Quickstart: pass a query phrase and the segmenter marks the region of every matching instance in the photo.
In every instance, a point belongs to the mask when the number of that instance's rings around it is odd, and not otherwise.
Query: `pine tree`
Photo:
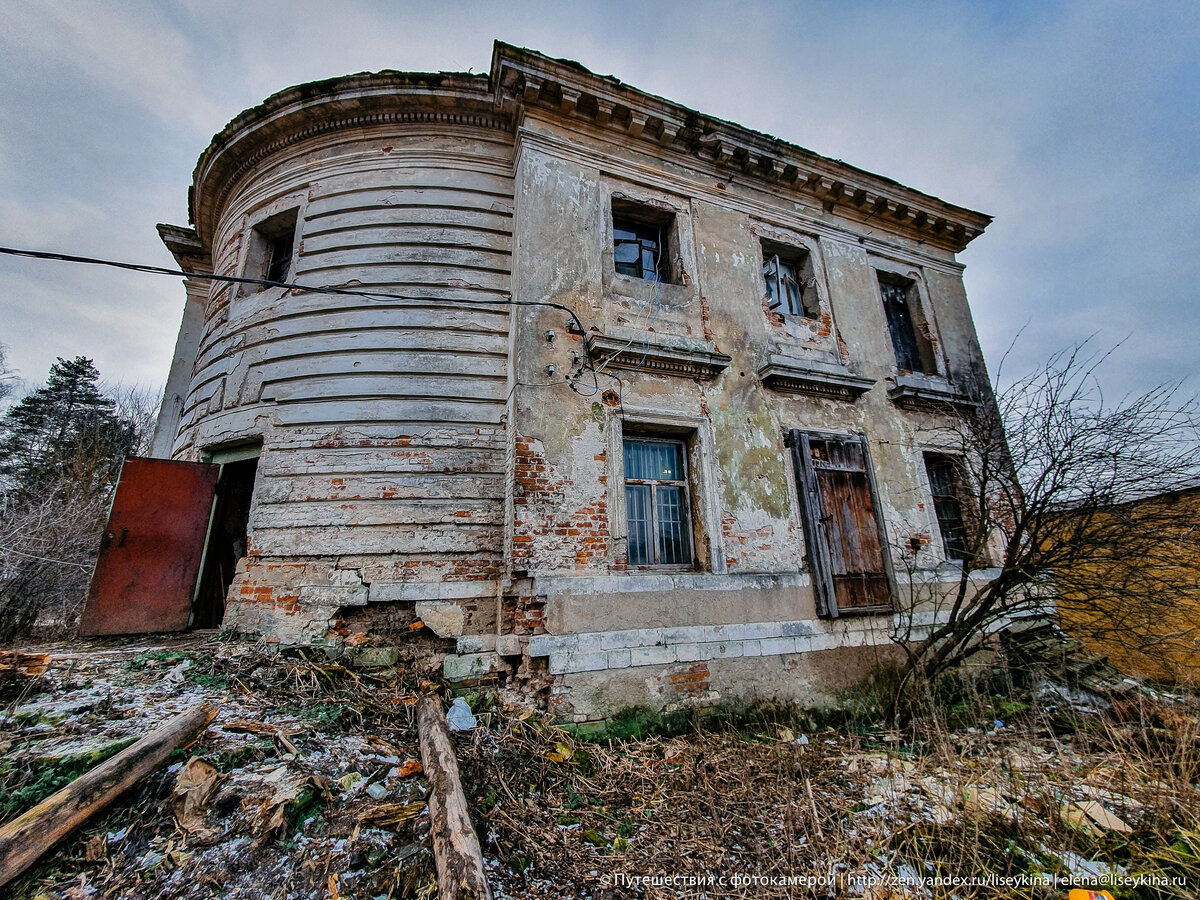
[[[0,473],[6,480],[10,489],[27,496],[51,490],[87,495],[107,489],[114,482],[123,458],[133,441],[133,428],[114,413],[115,404],[100,391],[98,371],[90,359],[80,356],[68,361],[59,357],[51,369],[45,386],[30,393],[9,410],[0,426]]]

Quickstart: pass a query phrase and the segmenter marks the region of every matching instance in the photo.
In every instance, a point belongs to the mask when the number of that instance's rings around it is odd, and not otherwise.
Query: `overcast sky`
[[[0,0],[0,245],[174,266],[154,231],[156,222],[187,224],[186,196],[194,163],[214,133],[239,112],[288,85],[369,69],[488,71],[494,38],[578,61],[593,71],[889,177],[952,202],[991,214],[997,221],[960,256],[983,350],[993,370],[1018,330],[1027,326],[1007,366],[1012,372],[1095,332],[1098,345],[1124,344],[1108,365],[1103,386],[1111,396],[1186,377],[1189,392],[1200,391],[1200,32],[1200,4],[1189,2],[919,2],[671,3],[260,2],[213,0],[165,2]],[[182,284],[166,278],[0,256],[0,340],[23,379],[40,382],[56,356],[92,356],[106,379],[160,386],[166,379],[183,305]]]

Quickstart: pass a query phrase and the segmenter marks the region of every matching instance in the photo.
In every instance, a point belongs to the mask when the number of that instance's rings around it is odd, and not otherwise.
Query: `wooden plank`
[[[6,884],[28,867],[43,853],[97,812],[105,808],[121,794],[166,761],[174,749],[193,740],[217,715],[217,707],[207,702],[194,706],[157,728],[135,743],[77,779],[15,820],[0,828],[0,886]]]
[[[399,213],[411,208],[431,207],[441,209],[474,209],[489,210],[507,207],[511,213],[512,192],[486,192],[470,189],[455,190],[451,187],[422,187],[415,185],[407,187],[401,186],[388,189],[367,190],[316,199],[310,203],[306,213],[306,219],[325,213],[354,210],[385,209]]]
[[[384,264],[416,265],[425,264],[431,267],[449,266],[467,272],[502,272],[507,275],[511,270],[511,256],[507,249],[500,251],[485,249],[430,245],[361,244],[347,247],[343,246],[324,249],[312,248],[306,243],[297,266],[297,273],[337,267],[372,267]]]
[[[303,252],[311,254],[337,249],[385,244],[394,246],[419,245],[442,248],[467,248],[490,251],[511,256],[512,238],[508,232],[442,223],[411,223],[366,225],[356,222],[343,228],[316,232],[306,231],[303,242]]]
[[[304,377],[286,381],[264,382],[262,399],[301,404],[330,399],[356,400],[362,398],[408,401],[417,398],[429,398],[435,403],[446,401],[492,401],[501,405],[508,392],[504,377],[487,377],[467,375],[455,376],[432,373],[428,375],[408,374],[383,375],[350,373],[343,375]]]
[[[402,350],[364,351],[327,351],[323,343],[307,354],[272,360],[259,366],[264,383],[293,379],[305,379],[323,376],[345,376],[388,373],[422,373],[428,376],[480,376],[503,379],[507,377],[507,358],[502,356],[466,353],[451,351],[412,351]]]
[[[343,208],[330,203],[327,212],[323,213],[308,207],[303,234],[357,229],[366,226],[440,225],[493,231],[500,234],[510,233],[512,228],[512,213],[509,209],[477,208],[440,208],[432,206],[410,206],[404,207],[374,206],[355,208]]]
[[[423,768],[430,787],[428,806],[430,818],[430,835],[437,869],[440,900],[491,900],[492,895],[486,878],[479,841],[472,826],[459,775],[453,743],[438,698],[425,696],[418,706],[418,729]]]

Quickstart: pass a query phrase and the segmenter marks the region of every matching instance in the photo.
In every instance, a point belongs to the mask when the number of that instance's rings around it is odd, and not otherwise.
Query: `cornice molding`
[[[674,174],[667,176],[662,169],[604,153],[593,144],[584,144],[521,125],[516,128],[516,143],[514,153],[514,171],[519,165],[523,151],[527,148],[568,159],[583,166],[597,168],[602,174],[650,187],[665,192],[706,202],[725,210],[740,212],[771,225],[790,229],[890,257],[904,260],[956,276],[960,275],[965,267],[943,253],[926,252],[909,245],[889,242],[876,235],[864,235],[859,231],[833,221],[812,218],[792,208],[778,187],[765,186],[784,202],[771,204],[715,189],[712,184]],[[702,160],[692,160],[693,164],[703,164]]]
[[[731,365],[731,357],[712,350],[703,350],[669,345],[649,340],[628,340],[590,332],[587,336],[588,349],[597,368],[605,367],[622,370],[640,370],[652,373],[706,380],[714,378]]]
[[[854,402],[875,385],[875,379],[854,375],[843,367],[823,367],[807,364],[803,361],[772,355],[768,363],[758,370],[758,374],[764,385],[778,392],[809,395],[830,399]]]
[[[159,224],[156,227],[161,240],[174,258],[180,269],[189,273],[211,271],[211,257],[204,247],[195,229],[190,227]]]
[[[595,75],[577,64],[498,42],[494,46],[491,79],[496,109],[519,122],[529,108],[569,121],[585,122],[598,129],[618,132],[624,139],[655,145],[655,152],[667,151],[714,162],[719,169],[735,171],[779,187],[848,218],[900,233],[958,253],[992,221],[990,216],[960,207],[836,160],[828,159],[805,149],[629,87],[615,78]]]
[[[210,246],[216,219],[233,190],[245,174],[273,154],[314,137],[345,131],[400,125],[450,126],[500,131],[511,137],[512,120],[496,111],[484,77],[455,73],[427,74],[419,73],[381,72],[359,74],[289,88],[269,97],[263,104],[243,112],[216,135],[197,163],[189,196],[189,216],[205,246]]]

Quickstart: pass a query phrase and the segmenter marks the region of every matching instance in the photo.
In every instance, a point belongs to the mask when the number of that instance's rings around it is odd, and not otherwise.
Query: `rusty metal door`
[[[188,628],[192,602],[210,520],[216,484],[220,470],[218,465],[130,457],[125,459],[79,627],[82,635],[101,635],[180,631]]]
[[[804,518],[809,560],[820,614],[835,617],[850,612],[881,612],[890,609],[892,592],[891,575],[882,536],[884,531],[877,504],[865,437],[830,437],[793,432],[791,439]]]

